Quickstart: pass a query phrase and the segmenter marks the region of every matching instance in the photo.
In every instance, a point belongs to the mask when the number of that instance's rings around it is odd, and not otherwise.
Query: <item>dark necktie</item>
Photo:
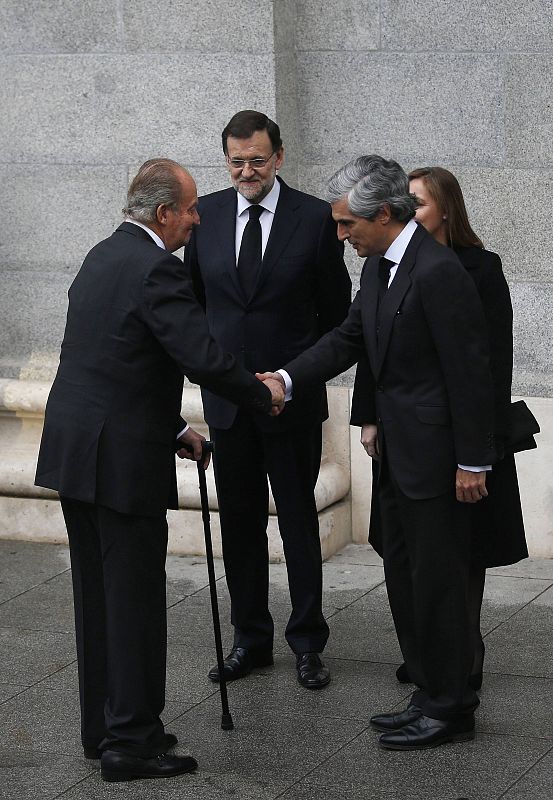
[[[377,341],[378,341],[380,330],[380,308],[386,292],[387,292],[391,268],[394,266],[394,262],[381,256],[378,267],[378,291],[377,314],[377,322],[376,329]]]
[[[260,216],[264,210],[263,206],[255,205],[251,205],[249,209],[249,219],[244,230],[241,242],[237,265],[239,279],[246,298],[249,300],[253,293],[261,264],[262,258],[262,235],[260,221]]]
[[[378,298],[380,303],[388,288],[391,267],[396,263],[384,257],[381,257],[379,262],[378,269],[379,284],[378,285]]]

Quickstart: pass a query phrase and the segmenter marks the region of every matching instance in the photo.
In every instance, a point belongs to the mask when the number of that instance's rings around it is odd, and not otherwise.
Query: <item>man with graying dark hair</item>
[[[203,438],[179,418],[184,375],[235,402],[266,413],[283,402],[283,390],[267,391],[211,338],[204,315],[185,276],[182,262],[171,253],[187,242],[198,219],[196,186],[188,171],[170,159],[156,159],[145,163],[129,187],[124,221],[111,236],[91,249],[69,290],[69,306],[58,371],[48,399],[35,483],[58,491],[69,537],[74,597],[81,714],[81,737],[85,758],[101,760],[102,777],[108,781],[166,777],[192,771],[198,766],[192,757],[166,754],[177,742],[175,735],[166,733],[160,717],[165,703],[166,625],[165,568],[167,544],[166,508],[178,508],[174,454],[201,459]],[[192,448],[193,457],[182,447]]]
[[[370,456],[380,461],[378,497],[382,529],[384,566],[389,600],[400,645],[410,675],[418,686],[404,712],[372,716],[371,725],[381,733],[380,747],[401,750],[423,749],[474,737],[474,711],[480,701],[468,682],[473,659],[467,603],[470,545],[469,504],[486,497],[485,475],[493,460],[492,389],[484,317],[474,285],[452,250],[440,245],[413,219],[417,201],[409,193],[407,176],[397,163],[373,154],[352,160],[329,180],[327,194],[340,239],[348,242],[365,259],[359,291],[344,323],[278,372],[284,387],[298,397],[312,381],[327,380],[359,361],[364,366],[356,382],[356,405],[352,415],[372,424],[366,446]],[[264,373],[260,378],[276,378],[274,373]]]
[[[343,245],[338,241],[329,203],[290,187],[278,174],[285,158],[279,126],[262,112],[245,110],[235,113],[222,132],[222,146],[232,186],[199,199],[202,225],[194,231],[184,257],[197,297],[206,310],[210,330],[216,341],[235,355],[252,372],[273,368],[304,350],[344,319],[351,301],[351,283],[343,259]],[[304,688],[316,691],[330,684],[330,670],[321,658],[330,632],[323,613],[321,548],[315,491],[321,459],[322,423],[328,415],[325,385],[320,381],[276,418],[261,417],[213,395],[210,391],[202,391],[204,414],[216,452],[215,467],[226,578],[231,598],[231,619],[234,630],[233,646],[223,663],[226,681],[245,679],[254,669],[273,665],[274,624],[269,605],[268,526],[269,480],[276,508],[286,561],[291,609],[284,636],[294,655],[297,679]],[[218,665],[208,671],[209,680],[219,681]]]

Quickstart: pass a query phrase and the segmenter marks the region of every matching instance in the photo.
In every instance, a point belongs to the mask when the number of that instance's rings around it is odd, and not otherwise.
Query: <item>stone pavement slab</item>
[[[322,766],[308,775],[304,781],[311,789],[311,798],[321,794],[326,798],[330,789],[340,792],[342,798],[356,797],[352,792],[364,792],[366,798],[388,800],[456,800],[463,797],[472,800],[487,800],[498,797],[542,757],[551,747],[552,743],[536,739],[478,734],[473,742],[446,745],[432,750],[407,753],[379,750],[376,746],[377,733],[368,730],[326,761]],[[283,797],[296,797],[293,793]]]
[[[350,545],[324,564],[324,609],[332,632],[324,655],[332,671],[331,686],[320,692],[308,692],[297,684],[293,658],[283,636],[290,609],[285,564],[270,565],[270,602],[275,624],[275,664],[227,687],[235,731],[221,732],[219,688],[207,679],[207,670],[215,661],[207,572],[202,558],[171,556],[167,560],[169,637],[165,723],[179,738],[178,752],[191,752],[201,764],[197,774],[159,781],[107,784],[101,781],[98,762],[84,760],[80,746],[77,683],[68,552],[66,546],[3,541],[0,545],[0,800],[229,800],[320,800],[551,800],[553,781],[553,562],[534,560],[490,571],[483,605],[483,628],[486,644],[485,672],[475,741],[416,753],[395,753],[378,750],[378,737],[367,725],[372,712],[403,708],[413,687],[395,681],[395,668],[402,660],[390,615],[381,561],[368,546]],[[222,563],[215,562],[225,650],[231,645],[230,607]]]

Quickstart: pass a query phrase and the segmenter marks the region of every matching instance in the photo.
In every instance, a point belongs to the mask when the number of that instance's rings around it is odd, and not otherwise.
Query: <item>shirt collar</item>
[[[147,232],[151,237],[156,244],[156,245],[165,250],[166,250],[165,244],[157,234],[151,229],[144,224],[135,220],[129,218],[125,218],[124,222],[128,222],[137,226],[141,228]]]
[[[384,254],[383,256],[395,264],[400,264],[408,245],[418,226],[414,219],[411,219],[392,243]]]
[[[259,205],[273,214],[275,213],[280,191],[280,183],[276,178],[269,193],[265,196],[261,202],[254,205]],[[253,204],[251,203],[238,192],[237,193],[237,215],[238,217]]]

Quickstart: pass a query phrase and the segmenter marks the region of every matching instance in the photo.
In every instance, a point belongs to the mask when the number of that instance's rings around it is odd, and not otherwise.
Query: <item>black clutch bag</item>
[[[537,445],[533,436],[541,431],[539,424],[524,400],[519,400],[511,403],[509,416],[510,422],[510,431],[507,442],[507,449],[514,453],[526,450],[535,449]]]

